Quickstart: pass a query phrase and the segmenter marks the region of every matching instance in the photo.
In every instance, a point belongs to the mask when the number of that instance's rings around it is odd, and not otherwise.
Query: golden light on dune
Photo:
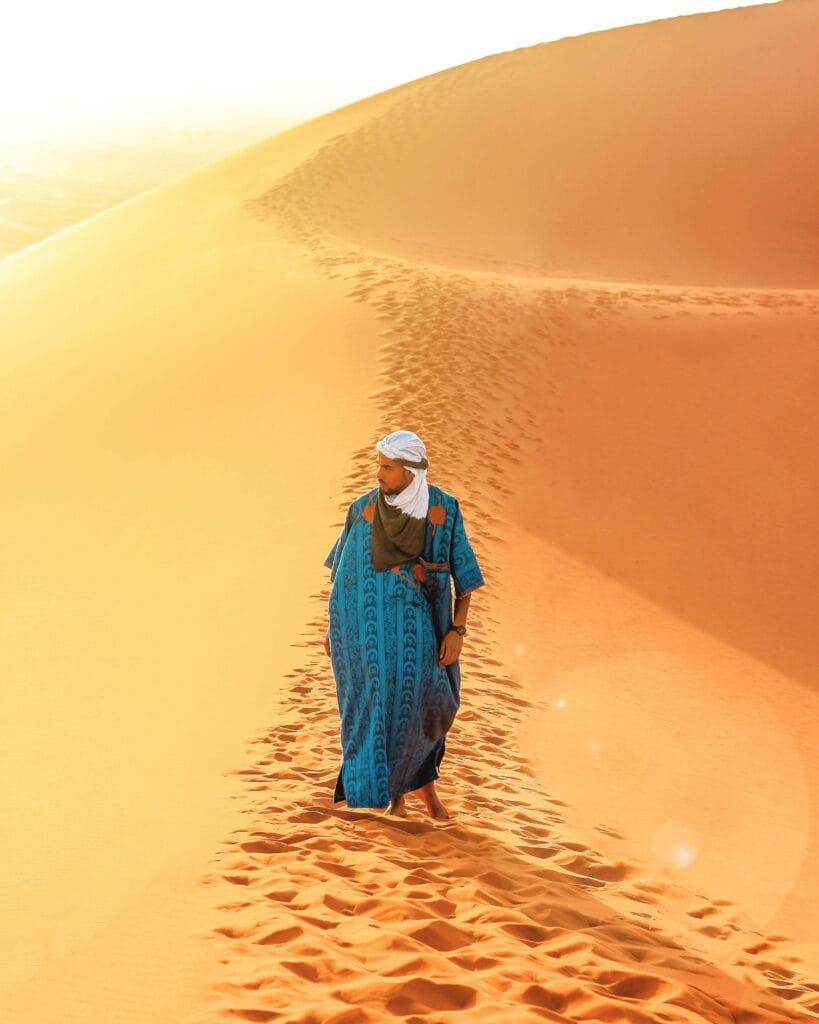
[[[0,405],[3,409],[0,622],[4,738],[0,746],[6,900],[0,947],[0,1020],[23,1024],[205,1024],[232,1019],[378,1024],[385,1019],[618,1019],[638,1006],[645,1020],[795,1020],[798,1009],[818,1010],[819,698],[814,621],[819,529],[815,238],[818,149],[810,147],[819,5],[799,0],[606,32],[486,58],[320,116],[105,211],[0,263]],[[439,790],[455,821],[440,818],[409,786],[406,819],[332,799],[346,739],[338,721],[343,639],[332,660],[323,640],[332,592],[326,558],[352,500],[374,486],[372,441],[398,425],[416,429],[428,444],[436,483],[460,498],[487,582],[470,603],[459,714],[448,737]],[[234,53],[272,84],[288,32],[266,33],[262,7],[237,1],[217,47],[205,13],[180,43],[172,0],[152,24],[156,45],[186,75],[188,54],[223,75]],[[63,75],[61,29],[111,35],[122,10],[77,2],[55,18],[19,109],[33,114],[55,79],[90,84],[117,106],[116,48],[104,46],[105,75],[65,45],[77,76]],[[361,769],[379,776],[391,752],[414,744],[426,720],[402,700],[418,631],[407,632],[401,687],[359,689],[374,736]],[[311,30],[328,77],[388,32],[393,6],[327,4]],[[422,0],[381,59],[439,32],[459,0],[432,22]],[[146,0],[129,39],[147,89],[165,87],[141,24],[153,14]],[[425,614],[422,595],[406,591],[401,625]],[[379,20],[351,47],[360,10]],[[33,45],[47,33],[30,18]],[[804,941],[801,963],[787,935]]]
[[[631,836],[645,861],[660,871],[687,872],[689,883],[730,896],[752,908],[758,923],[770,918],[786,898],[800,871],[811,828],[810,800],[804,763],[793,737],[777,713],[763,667],[700,636],[686,644],[681,637],[668,640],[681,651],[649,650],[607,654],[549,680],[554,664],[539,663],[536,674],[559,695],[532,710],[523,722],[519,739],[522,752],[531,758],[549,792],[568,803],[599,842],[598,826]],[[724,681],[719,692],[711,685],[716,675]],[[759,770],[761,750],[764,754],[764,772]]]
[[[148,1],[132,8],[112,6],[100,0],[84,0],[72,5],[48,4],[47,31],[42,31],[43,5],[18,4],[3,13],[4,54],[0,69],[0,93],[8,99],[0,113],[0,144],[73,133],[93,124],[106,125],[132,118],[177,118],[194,111],[300,113],[304,119],[406,82],[496,53],[571,36],[659,19],[754,4],[700,0],[625,0],[617,4],[579,3],[567,6],[516,0],[499,5],[452,0],[448,4],[417,0],[409,17],[405,6],[362,0],[354,4],[332,4],[315,0],[284,6],[259,0],[237,0],[227,18],[221,10],[198,8],[193,20],[189,4]]]
[[[691,866],[697,858],[699,850],[699,839],[697,831],[686,822],[675,820],[664,823],[654,834],[651,841],[651,851],[655,859],[662,867],[680,872]]]

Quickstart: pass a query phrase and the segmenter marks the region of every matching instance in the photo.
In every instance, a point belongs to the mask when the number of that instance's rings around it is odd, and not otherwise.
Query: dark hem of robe
[[[442,737],[440,746],[432,749],[414,777],[411,783],[402,793],[410,793],[439,778],[439,767],[445,752],[445,737]],[[333,798],[333,805],[346,800],[343,782],[343,762],[337,777]]]

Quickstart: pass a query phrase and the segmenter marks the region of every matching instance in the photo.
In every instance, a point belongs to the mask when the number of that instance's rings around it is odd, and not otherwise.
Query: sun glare
[[[666,0],[637,0],[607,5],[581,0],[570,6],[510,0],[502,5],[471,0],[416,0],[411,9],[377,0],[359,0],[353,5],[317,0],[282,7],[264,0],[238,0],[229,8],[208,8],[188,2],[147,0],[139,5],[113,5],[97,0],[79,0],[75,3],[18,4],[3,17],[4,54],[0,67],[0,90],[5,99],[0,115],[0,142],[33,141],[60,135],[99,133],[124,120],[178,119],[193,111],[259,113],[289,116],[298,110],[306,118],[429,74],[494,53],[613,27],[746,4]]]

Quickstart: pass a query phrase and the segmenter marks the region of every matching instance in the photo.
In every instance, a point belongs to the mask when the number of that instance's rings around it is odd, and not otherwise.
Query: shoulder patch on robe
[[[446,521],[447,513],[445,507],[442,505],[430,505],[428,509],[428,519],[435,525],[441,525]]]
[[[372,523],[374,519],[375,505],[374,501],[366,504],[362,512],[364,519],[371,523]]]

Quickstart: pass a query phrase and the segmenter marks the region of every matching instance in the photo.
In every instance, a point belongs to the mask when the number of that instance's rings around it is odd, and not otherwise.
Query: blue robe
[[[445,567],[427,571],[429,597],[413,573],[412,559],[394,570],[375,571],[371,551],[371,524],[379,487],[361,496],[350,504],[341,534],[325,560],[333,584],[328,604],[331,656],[341,721],[342,763],[334,793],[334,804],[345,799],[349,807],[383,808],[400,795],[412,791],[439,777],[438,769],[445,750],[445,735],[460,705],[460,663],[439,667],[440,642],[453,622],[452,587],[459,598],[485,584],[483,576],[469,542],[457,498],[430,484],[423,560]]]

